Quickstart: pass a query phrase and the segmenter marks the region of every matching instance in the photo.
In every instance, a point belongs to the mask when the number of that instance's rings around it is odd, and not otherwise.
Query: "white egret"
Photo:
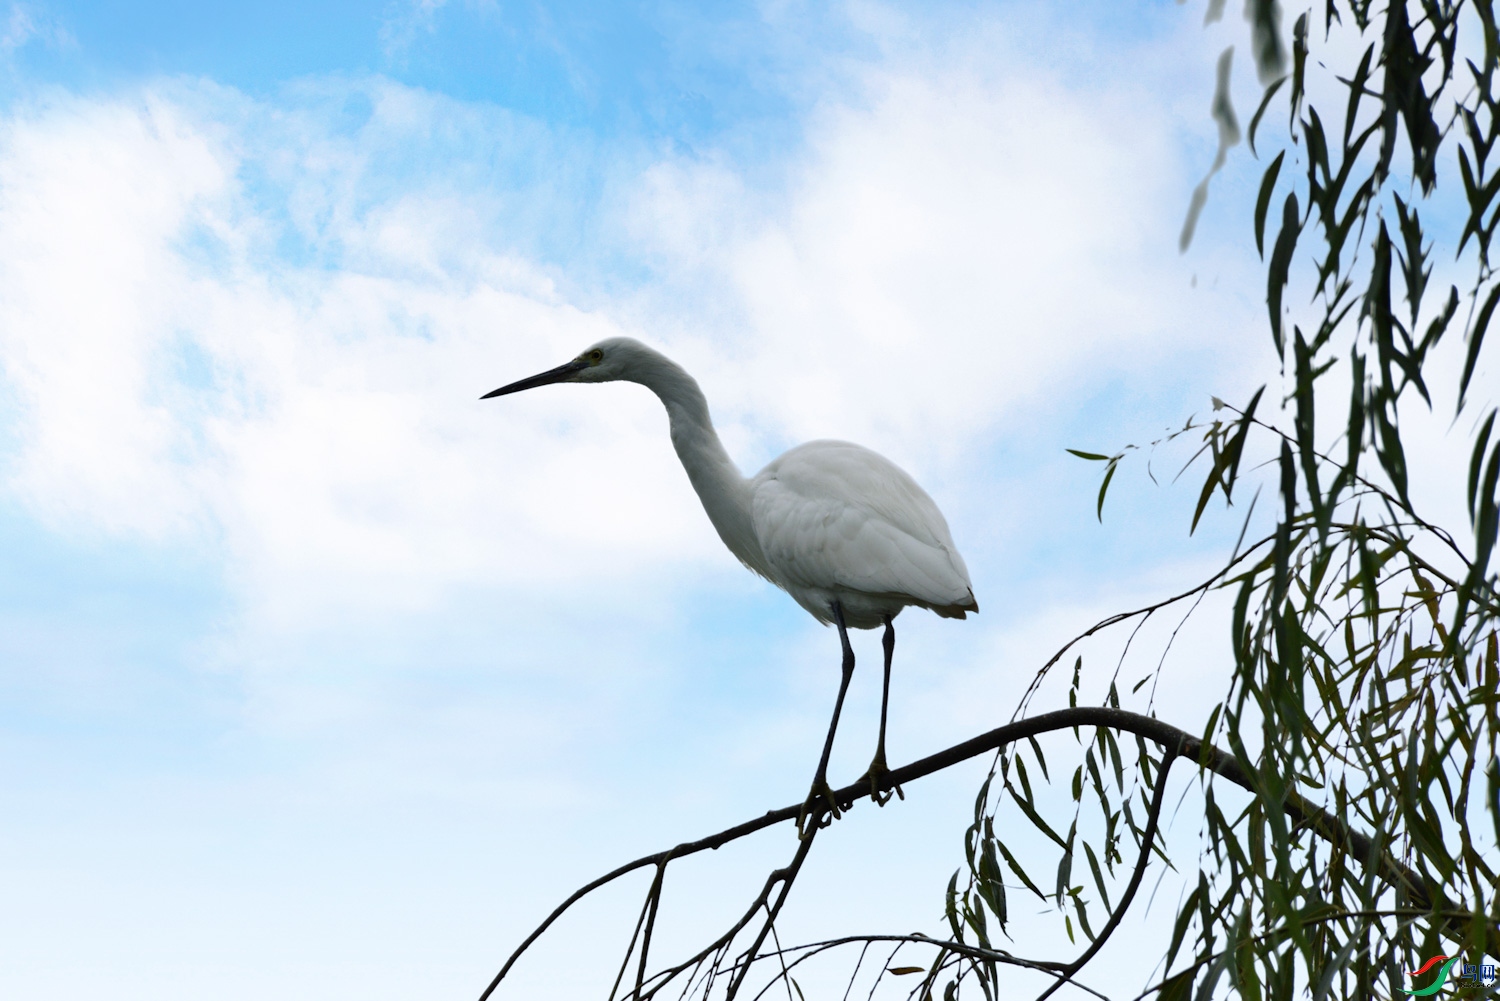
[[[636,382],[653,391],[666,406],[673,444],[712,524],[730,551],[751,570],[779,586],[822,623],[837,626],[843,651],[842,679],[808,804],[821,794],[829,800],[831,817],[838,812],[825,776],[838,721],[855,662],[846,629],[872,629],[883,624],[884,672],[879,739],[868,773],[876,801],[879,781],[888,772],[885,756],[886,717],[894,642],[893,618],[906,606],[919,606],[954,619],[978,610],[968,573],[940,509],[910,476],[880,454],[854,444],[829,440],[812,441],[787,451],[750,479],[743,476],[727,454],[714,430],[705,398],[694,378],[667,357],[634,339],[621,337],[600,341],[568,363],[485,394],[486,399],[554,383]]]

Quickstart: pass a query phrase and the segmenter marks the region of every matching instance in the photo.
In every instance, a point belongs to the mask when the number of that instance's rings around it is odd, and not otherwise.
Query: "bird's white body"
[[[881,455],[854,443],[823,440],[800,445],[774,460],[750,481],[753,522],[761,553],[771,572],[768,576],[822,622],[830,622],[832,602],[840,602],[848,627],[872,629],[907,605],[918,605],[949,617],[963,618],[967,610],[977,610],[965,564],[954,546],[946,521],[934,502],[909,475]]]
[[[786,590],[798,603],[823,623],[834,622],[836,601],[849,628],[875,628],[910,604],[928,608],[943,616],[961,618],[977,608],[966,567],[953,542],[946,521],[934,502],[911,477],[893,463],[869,449],[842,441],[814,441],[789,450],[751,478],[744,477],[725,451],[713,427],[706,400],[695,380],[672,360],[630,338],[604,340],[568,365],[495,392],[502,393],[550,382],[634,381],[654,391],[667,410],[674,447],[709,517],[724,543],[747,567]]]

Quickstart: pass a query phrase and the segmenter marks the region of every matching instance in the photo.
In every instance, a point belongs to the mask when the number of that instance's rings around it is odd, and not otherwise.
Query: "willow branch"
[[[1406,511],[1418,527],[1444,542],[1466,566],[1472,566],[1472,562],[1465,554],[1454,538],[1444,529],[1428,522],[1416,513],[1410,505],[1393,496],[1381,486],[1356,471],[1352,479],[1380,497],[1386,504]],[[1290,435],[1274,425],[1255,417],[1250,417],[1251,423],[1266,429],[1296,449],[1300,449],[1301,444],[1295,436]],[[1320,461],[1342,470],[1345,465],[1314,448],[1313,453]],[[1243,412],[1226,403],[1223,408],[1244,417]]]
[[[1038,996],[1037,1001],[1043,1001],[1072,979],[1103,947],[1120,923],[1130,906],[1142,880],[1150,859],[1163,803],[1169,769],[1180,751],[1177,746],[1167,745],[1157,771],[1156,785],[1141,842],[1141,853],[1131,879],[1119,903],[1105,926],[1087,949],[1063,971],[1063,975]]]
[[[1235,555],[1230,561],[1207,579],[1180,593],[1136,609],[1113,614],[1099,621],[1067,642],[1039,669],[1023,694],[1012,720],[1024,713],[1030,701],[1051,669],[1073,648],[1086,639],[1104,630],[1134,618],[1148,619],[1162,609],[1197,595],[1205,594],[1260,548],[1273,542],[1275,536],[1265,536]]]
[[[1160,719],[1110,707],[1073,707],[1009,723],[886,773],[873,785],[876,792],[885,792],[1025,738],[1080,726],[1096,726],[1132,733],[1197,762],[1200,768],[1213,773],[1267,802],[1271,801],[1252,772],[1247,771],[1232,754]],[[1290,819],[1371,869],[1386,884],[1403,893],[1421,909],[1449,910],[1439,887],[1380,847],[1376,842],[1295,792],[1287,792],[1279,805]],[[631,861],[581,887],[556,908],[512,954],[479,998],[486,1001],[525,951],[572,905],[588,894],[636,870],[718,848],[772,826],[796,820],[805,805],[799,802],[776,810],[698,840]],[[832,798],[844,812],[873,790],[868,776],[835,791]],[[1500,942],[1500,930],[1489,928],[1490,940]],[[828,808],[821,804],[816,808],[819,815]]]

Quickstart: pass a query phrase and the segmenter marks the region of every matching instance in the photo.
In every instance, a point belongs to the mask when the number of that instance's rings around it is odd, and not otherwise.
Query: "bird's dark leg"
[[[889,772],[885,754],[885,743],[889,692],[895,637],[892,617],[887,615],[882,643],[884,652],[884,674],[879,733],[876,753],[866,774],[871,784],[871,799],[883,806],[895,794],[904,799],[904,793],[899,786],[893,786],[892,790],[881,794],[880,784]]]
[[[838,629],[843,653],[841,682],[824,747],[812,786],[799,817],[799,838],[806,839],[813,829],[813,825],[826,826],[841,814],[831,788],[827,783],[826,772],[843,703],[855,666],[855,658],[848,636],[841,606],[836,600],[832,605],[835,622]],[[827,818],[820,823],[815,822],[822,810],[814,805],[820,796],[826,799],[829,812]]]

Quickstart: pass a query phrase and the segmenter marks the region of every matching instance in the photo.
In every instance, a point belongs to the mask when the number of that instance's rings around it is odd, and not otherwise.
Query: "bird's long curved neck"
[[[681,462],[711,521],[728,548],[751,569],[764,574],[764,562],[754,530],[751,514],[750,485],[726,452],[713,426],[705,397],[695,380],[682,368],[664,356],[657,355],[651,366],[637,374],[637,381],[653,391],[662,400],[669,417],[671,438]]]

